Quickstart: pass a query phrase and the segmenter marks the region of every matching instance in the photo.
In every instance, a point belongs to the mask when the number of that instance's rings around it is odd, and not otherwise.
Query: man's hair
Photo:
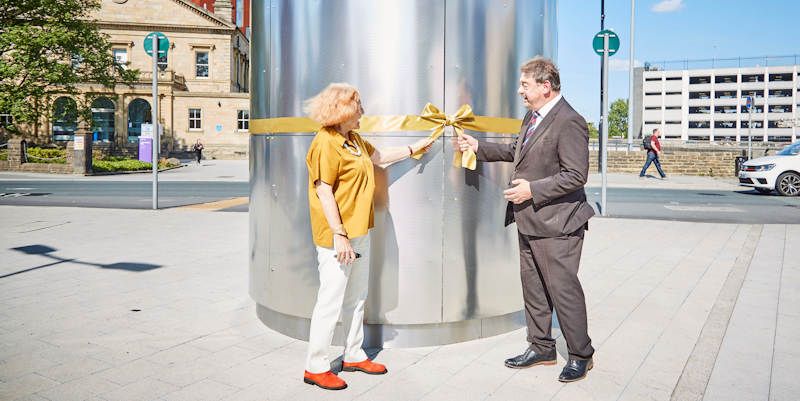
[[[359,103],[360,97],[358,90],[351,85],[344,83],[332,83],[315,96],[305,101],[305,105],[304,109],[310,118],[325,127],[333,126],[349,120],[355,116],[360,111],[360,107]]]
[[[652,134],[656,134],[654,133],[659,132],[659,128],[655,128],[652,130]]]
[[[522,74],[530,76],[538,83],[544,83],[545,81],[549,81],[553,91],[560,92],[561,87],[560,82],[559,70],[551,60],[541,56],[537,56],[525,62],[520,69]]]

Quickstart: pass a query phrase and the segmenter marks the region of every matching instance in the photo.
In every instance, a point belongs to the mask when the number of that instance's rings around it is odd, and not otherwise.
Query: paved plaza
[[[248,296],[248,214],[187,207],[159,211],[79,208],[0,206],[0,400],[647,400],[797,400],[800,387],[792,369],[800,360],[800,225],[747,225],[595,218],[587,235],[580,275],[586,291],[590,334],[597,349],[594,368],[585,380],[565,385],[556,380],[567,354],[562,338],[558,338],[559,364],[514,371],[503,366],[503,360],[525,349],[525,329],[485,339],[437,347],[373,350],[376,360],[388,365],[390,372],[384,377],[342,372],[350,387],[342,392],[326,392],[301,381],[307,343],[271,331],[257,319],[253,301]],[[714,183],[686,178],[687,186]],[[681,186],[677,179],[663,184]]]

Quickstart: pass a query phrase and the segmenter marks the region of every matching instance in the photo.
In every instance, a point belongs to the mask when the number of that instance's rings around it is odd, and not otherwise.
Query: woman
[[[312,142],[306,158],[309,176],[308,194],[313,238],[317,251],[320,286],[310,325],[309,346],[304,375],[304,382],[331,390],[345,389],[348,385],[330,370],[330,360],[327,354],[338,318],[341,312],[346,337],[343,364],[343,371],[359,371],[371,374],[384,374],[388,371],[383,365],[372,362],[362,349],[364,308],[368,290],[369,264],[369,229],[373,227],[373,198],[375,186],[373,164],[383,166],[407,158],[418,151],[427,151],[434,142],[427,137],[408,146],[376,149],[356,132],[363,110],[358,90],[347,84],[334,83],[306,102],[306,113],[322,126]]]
[[[199,138],[198,138],[196,142],[193,146],[193,149],[195,153],[197,163],[200,164],[201,162],[202,155],[202,151],[204,147]]]

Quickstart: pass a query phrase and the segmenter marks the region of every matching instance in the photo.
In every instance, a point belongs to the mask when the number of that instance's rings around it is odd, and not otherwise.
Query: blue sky
[[[636,15],[635,59],[640,63],[648,61],[748,57],[800,54],[798,19],[800,15],[800,0],[636,0]],[[559,0],[558,21],[558,63],[561,74],[563,94],[588,121],[598,122],[600,111],[600,57],[593,52],[591,45],[593,34],[600,30],[600,0]],[[609,77],[610,100],[628,97],[628,74],[627,67],[629,56],[630,0],[606,0],[605,26],[619,34],[621,41],[620,51],[610,58],[613,64]]]

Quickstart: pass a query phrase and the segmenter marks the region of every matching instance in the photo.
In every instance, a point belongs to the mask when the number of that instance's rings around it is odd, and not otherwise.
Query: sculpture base
[[[400,348],[442,345],[461,342],[503,334],[525,326],[524,315],[522,310],[504,315],[456,322],[427,324],[400,325],[390,324],[365,324],[365,333],[364,348]],[[284,314],[257,304],[257,317],[268,327],[290,337],[307,341],[309,331],[310,319]],[[338,324],[334,336],[333,344],[343,343],[344,339],[341,324]]]

